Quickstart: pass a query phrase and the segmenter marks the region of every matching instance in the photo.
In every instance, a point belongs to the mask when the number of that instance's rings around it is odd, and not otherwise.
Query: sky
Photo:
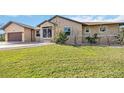
[[[37,26],[37,25],[45,20],[47,20],[51,18],[52,17],[54,16],[52,15],[0,15],[0,25],[3,25],[10,21],[13,21],[26,24],[34,27]],[[77,21],[84,22],[115,22],[119,21],[124,22],[124,15],[61,15],[63,16]],[[2,29],[1,31],[0,29],[0,33],[3,33]]]

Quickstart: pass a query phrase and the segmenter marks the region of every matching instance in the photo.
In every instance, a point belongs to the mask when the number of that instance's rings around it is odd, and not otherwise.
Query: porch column
[[[54,34],[55,28],[53,26],[51,30],[52,30],[52,39],[54,42]]]
[[[44,30],[40,29],[40,42],[43,42],[43,31]]]
[[[5,42],[8,42],[8,33],[5,33]]]
[[[22,34],[22,42],[25,42],[25,35],[23,31]]]

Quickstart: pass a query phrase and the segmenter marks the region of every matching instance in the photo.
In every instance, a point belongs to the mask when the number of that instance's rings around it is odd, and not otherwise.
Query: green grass
[[[74,47],[74,46],[54,45],[50,45],[46,46],[38,47],[24,49],[10,50],[6,50],[0,51],[0,77],[21,77],[19,78],[28,77],[75,77],[120,77],[124,77],[124,48],[114,48],[106,47],[90,46]]]

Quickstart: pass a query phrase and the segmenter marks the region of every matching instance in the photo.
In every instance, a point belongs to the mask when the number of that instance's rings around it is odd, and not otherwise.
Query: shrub
[[[124,45],[124,30],[123,30],[121,31],[120,32],[117,36],[114,37],[117,39],[117,43],[121,45]]]
[[[98,38],[97,33],[96,33],[92,36],[94,37],[89,36],[85,38],[89,41],[87,42],[91,44],[96,44],[98,42],[96,41]]]
[[[65,43],[68,39],[67,35],[63,32],[60,32],[57,38],[56,39],[56,43],[61,44],[65,44]]]
[[[0,41],[5,41],[5,35],[4,34],[0,34]]]

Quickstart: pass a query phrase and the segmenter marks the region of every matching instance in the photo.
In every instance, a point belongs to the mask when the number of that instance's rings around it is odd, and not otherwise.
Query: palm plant
[[[57,38],[56,39],[56,43],[61,44],[65,44],[65,43],[68,39],[67,35],[63,32],[60,32]]]

